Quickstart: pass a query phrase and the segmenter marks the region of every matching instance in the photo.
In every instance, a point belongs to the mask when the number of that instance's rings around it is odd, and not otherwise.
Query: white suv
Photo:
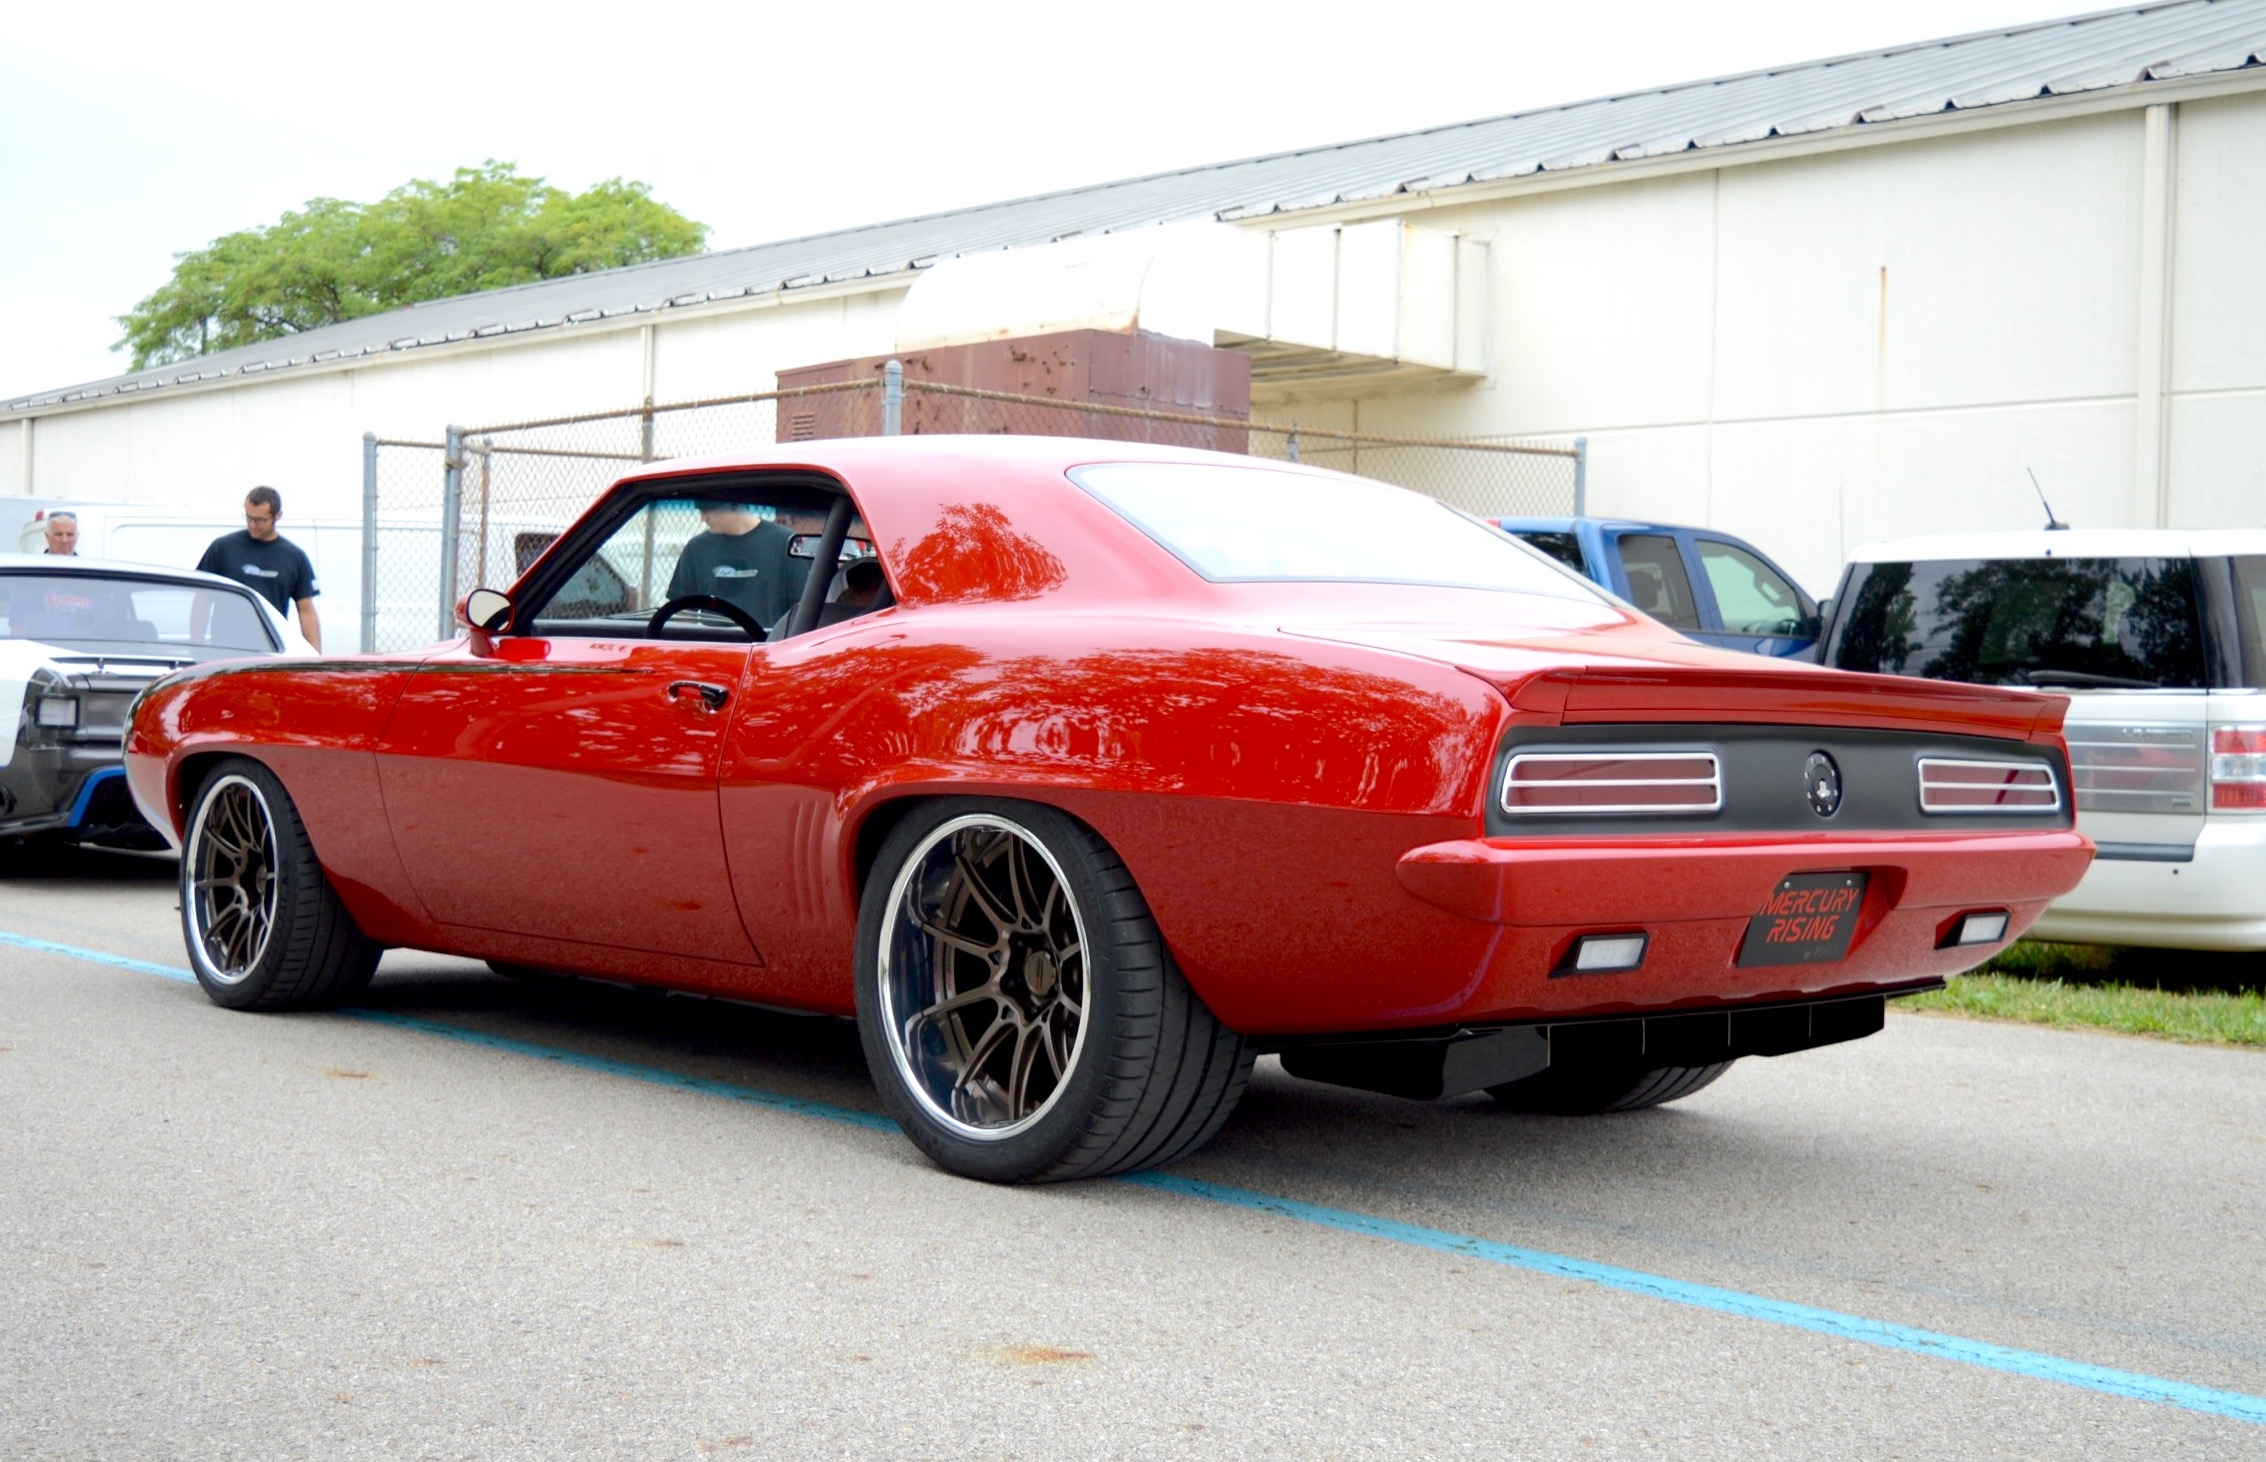
[[[1854,553],[1830,606],[1819,659],[1838,668],[2040,689],[2072,698],[2066,723],[2078,826],[2098,843],[2098,857],[2077,889],[2052,905],[2030,933],[2051,940],[2219,950],[2266,950],[2266,653],[2266,530],[2063,530],[1942,535],[1872,543]]]

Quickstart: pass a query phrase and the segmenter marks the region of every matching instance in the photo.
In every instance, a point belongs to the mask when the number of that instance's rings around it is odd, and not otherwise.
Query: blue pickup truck
[[[1581,573],[1663,623],[1705,643],[1763,655],[1794,658],[1812,658],[1820,628],[1819,605],[1759,549],[1737,538],[1714,530],[1599,518],[1506,517],[1491,520],[1500,528]]]

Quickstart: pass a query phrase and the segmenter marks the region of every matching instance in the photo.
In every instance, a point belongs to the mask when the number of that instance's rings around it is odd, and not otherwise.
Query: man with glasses
[[[276,531],[280,513],[280,495],[273,487],[255,486],[245,500],[246,529],[219,537],[208,548],[196,567],[244,583],[269,600],[281,612],[289,614],[295,608],[302,635],[316,650],[321,648],[320,627],[313,600],[320,593],[314,570],[305,552]],[[203,626],[193,613],[192,632],[201,640]]]
[[[78,525],[75,513],[68,510],[54,510],[46,514],[43,529],[45,543],[44,555],[77,556]]]

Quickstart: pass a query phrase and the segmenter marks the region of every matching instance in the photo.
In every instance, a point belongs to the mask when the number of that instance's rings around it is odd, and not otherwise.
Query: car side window
[[[670,640],[760,641],[784,635],[810,581],[832,500],[807,488],[785,488],[774,498],[763,489],[693,488],[648,500],[594,545],[546,568],[513,618],[519,632],[554,637],[643,638],[661,616],[660,636]],[[888,586],[863,524],[853,519],[821,598],[816,628],[889,606]],[[550,537],[522,533],[514,544],[514,552],[529,565],[550,545]]]
[[[1586,566],[1579,542],[1574,533],[1564,532],[1515,530],[1514,536],[1574,571],[1586,575]]]
[[[1701,630],[1694,593],[1675,540],[1666,535],[1626,534],[1618,538],[1622,564],[1629,583],[1631,604],[1671,628],[1688,631]]]
[[[1809,632],[1800,592],[1783,577],[1755,555],[1728,542],[1703,538],[1696,540],[1696,549],[1705,575],[1714,594],[1725,632],[1764,636],[1794,636]]]

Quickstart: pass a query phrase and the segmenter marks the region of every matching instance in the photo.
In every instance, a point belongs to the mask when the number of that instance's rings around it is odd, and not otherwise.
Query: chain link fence
[[[893,368],[882,378],[450,430],[442,442],[393,441],[366,435],[361,641],[364,650],[403,648],[454,635],[453,605],[471,587],[508,585],[620,475],[647,461],[742,452],[776,443],[850,436],[945,433],[1074,436],[1190,447],[1324,466],[1420,491],[1482,516],[1562,515],[1582,509],[1585,443],[1408,437],[1304,427],[1290,422],[1059,400],[904,380]],[[679,545],[656,543],[656,555]]]
[[[437,578],[444,539],[443,495],[447,455],[445,443],[389,439],[366,433],[363,440],[364,485],[359,573],[359,648],[364,650],[403,648],[435,639]]]

